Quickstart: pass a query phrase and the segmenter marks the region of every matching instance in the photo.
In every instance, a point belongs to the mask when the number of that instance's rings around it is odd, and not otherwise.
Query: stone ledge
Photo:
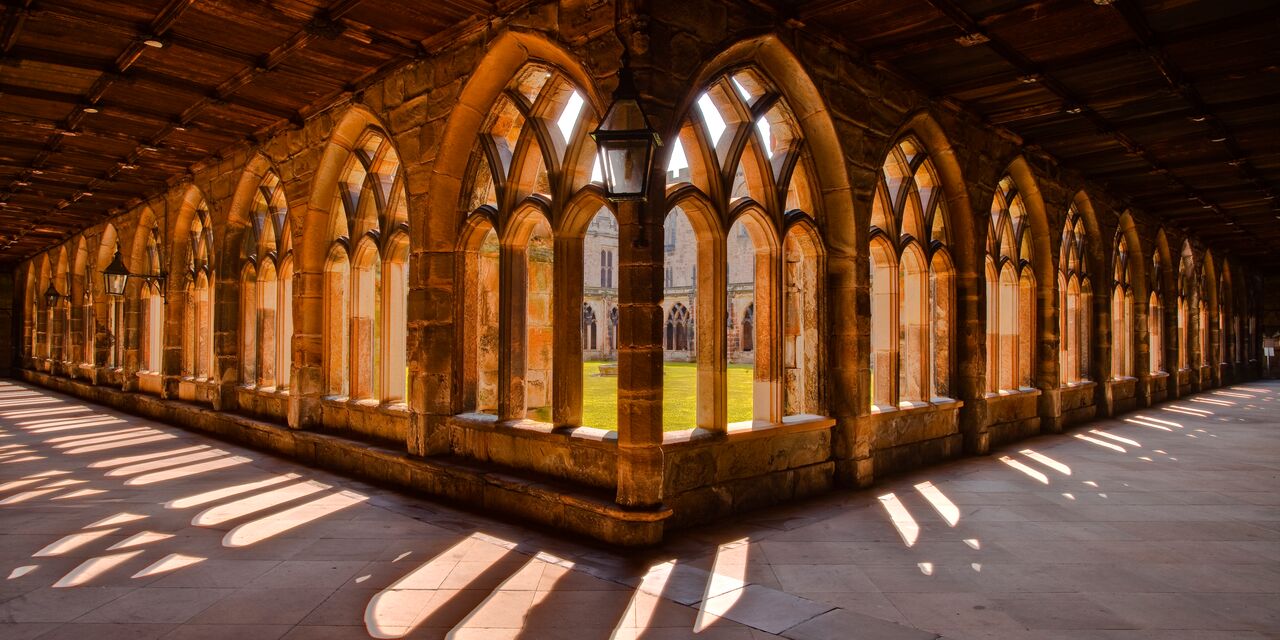
[[[745,422],[730,424],[724,433],[698,428],[664,433],[662,448],[668,449],[692,446],[703,446],[750,439],[775,437],[811,431],[828,430],[835,426],[836,419],[823,416],[806,415],[784,417],[781,423],[767,423]]]
[[[621,508],[606,492],[454,458],[413,459],[404,453],[324,433],[295,430],[244,416],[218,412],[204,406],[75,381],[29,370],[20,370],[17,375],[24,381],[130,413],[297,460],[302,463],[380,483],[428,493],[465,508],[512,515],[544,525],[582,534],[608,543],[629,546],[653,545],[661,541],[665,522],[672,514],[671,508],[637,511]]]

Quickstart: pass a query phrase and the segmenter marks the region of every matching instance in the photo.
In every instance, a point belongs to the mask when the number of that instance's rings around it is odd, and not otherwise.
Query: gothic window
[[[332,242],[325,270],[325,315],[326,385],[329,395],[356,400],[389,403],[405,401],[406,368],[408,219],[399,157],[383,133],[372,128],[364,132],[351,152],[338,183],[330,213],[329,236]]]
[[[987,339],[988,357],[987,391],[993,393],[998,391],[1032,387],[1034,375],[1035,305],[1035,278],[1032,266],[1030,232],[1025,205],[1013,179],[1007,175],[998,184],[991,208],[987,233],[988,287]]]
[[[951,396],[952,344],[954,308],[953,264],[950,255],[949,223],[939,177],[927,150],[914,138],[906,137],[893,148],[883,164],[873,204],[871,226],[871,404],[878,407],[906,406]]]
[[[464,205],[472,214],[459,254],[464,280],[464,305],[477,321],[463,331],[463,406],[466,411],[496,412],[503,420],[526,418],[566,425],[579,419],[581,394],[570,393],[572,386],[581,385],[581,376],[567,373],[581,367],[582,349],[563,351],[565,362],[555,362],[555,343],[593,339],[571,326],[582,302],[577,292],[614,287],[614,250],[596,246],[589,254],[582,243],[586,234],[616,237],[617,227],[611,215],[594,219],[587,217],[563,240],[570,259],[562,261],[551,221],[565,218],[564,208],[597,179],[593,146],[589,134],[594,116],[582,94],[565,73],[542,62],[531,62],[520,69],[493,103],[483,122],[472,153]],[[560,414],[553,414],[553,396],[561,392],[569,398]],[[572,290],[557,290],[557,282],[571,284]],[[569,270],[577,282],[559,278]],[[601,346],[597,329],[594,345]]]
[[[1192,342],[1191,327],[1191,310],[1193,303],[1193,297],[1197,291],[1195,278],[1194,259],[1189,243],[1184,243],[1179,262],[1178,287],[1178,360],[1180,369],[1187,369],[1191,367],[1191,346]]]
[[[1131,268],[1126,237],[1119,235],[1114,258],[1114,270],[1111,317],[1112,325],[1112,379],[1130,377],[1134,374],[1133,355],[1134,327],[1133,328],[1134,305]]]
[[[811,161],[800,123],[786,97],[766,74],[754,67],[740,67],[717,76],[697,93],[677,135],[668,141],[667,189],[676,195],[665,219],[664,259],[673,272],[673,286],[667,289],[663,307],[670,308],[677,302],[690,305],[692,320],[688,347],[698,362],[696,426],[720,431],[733,422],[778,422],[790,410],[820,413],[820,408],[802,396],[803,389],[817,390],[815,379],[787,383],[788,374],[813,375],[820,349],[815,333],[790,343],[805,350],[793,360],[805,366],[788,370],[786,359],[784,247],[788,220],[816,218]],[[794,245],[796,283],[820,285],[801,276],[812,272],[819,254]],[[750,391],[734,386],[742,396],[728,399],[730,371],[724,363],[752,369]],[[747,306],[753,306],[748,342],[744,340],[742,324]],[[822,299],[818,291],[808,290],[791,298],[795,302]],[[793,327],[807,331],[804,321],[798,321]],[[668,429],[693,426],[667,423]]]
[[[740,329],[741,341],[741,350],[745,352],[749,352],[753,350],[755,342],[754,331],[754,304],[750,304],[747,308],[744,314]]]
[[[1156,373],[1165,371],[1164,336],[1164,308],[1162,290],[1163,275],[1158,248],[1153,255],[1152,263],[1151,292],[1149,297],[1148,324],[1150,360],[1150,372]]]
[[[241,348],[242,379],[246,385],[267,389],[288,389],[291,363],[292,313],[292,240],[288,217],[288,210],[280,180],[274,172],[267,172],[255,190],[241,250],[243,268],[241,288],[242,301]]]
[[[1208,306],[1204,301],[1203,290],[1199,296],[1199,311],[1196,317],[1197,339],[1196,345],[1201,353],[1201,366],[1207,366],[1211,364],[1210,355],[1208,351],[1208,322]],[[1201,282],[1203,286],[1203,280]]]
[[[690,313],[683,304],[675,303],[668,312],[665,326],[666,344],[666,349],[673,351],[689,351],[691,347],[692,330]]]
[[[142,283],[140,294],[142,318],[142,348],[141,369],[158,374],[162,368],[164,317],[164,302],[163,293],[160,289],[161,284],[153,280],[147,280]],[[161,273],[162,267],[158,227],[152,227],[145,235],[146,243],[144,257],[146,264],[143,268],[147,269],[147,273],[154,274]]]
[[[207,380],[212,374],[213,303],[211,286],[213,246],[209,212],[206,204],[202,199],[196,206],[190,223],[185,232],[187,253],[185,266],[186,290],[183,329],[183,375]]]
[[[1061,376],[1064,384],[1075,383],[1089,379],[1090,330],[1092,317],[1092,287],[1087,268],[1087,239],[1082,216],[1073,204],[1069,209],[1065,221],[1060,254],[1059,279],[1065,293],[1060,313],[1061,321]]]

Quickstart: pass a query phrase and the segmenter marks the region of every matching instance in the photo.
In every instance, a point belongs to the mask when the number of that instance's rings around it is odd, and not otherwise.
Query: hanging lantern
[[[58,291],[55,285],[51,282],[45,292],[44,295],[47,307],[51,307],[56,306],[59,301],[63,299],[63,297]]]
[[[659,134],[651,128],[639,102],[628,61],[628,56],[624,54],[618,85],[614,92],[613,101],[597,129],[591,134],[596,143],[607,196],[612,201],[646,200],[649,177],[655,150],[662,143]]]
[[[123,262],[120,252],[116,251],[112,261],[103,271],[105,291],[110,295],[117,296],[123,296],[127,281],[130,274]]]

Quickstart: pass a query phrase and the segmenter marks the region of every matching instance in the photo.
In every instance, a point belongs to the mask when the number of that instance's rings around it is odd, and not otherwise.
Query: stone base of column
[[[290,395],[287,420],[288,426],[293,429],[309,430],[320,426],[322,422],[322,415],[319,396],[307,394]]]
[[[964,451],[966,455],[986,455],[990,453],[990,436],[987,426],[988,419],[986,402],[984,398],[964,399],[964,404],[959,411],[959,429],[963,437]]]
[[[617,503],[625,508],[634,509],[658,508],[662,505],[664,476],[663,450],[657,445],[636,447],[618,446],[618,457]]]
[[[406,443],[406,451],[413,456],[424,457],[447,454],[450,449],[446,431],[443,424],[447,417],[417,412],[413,412],[410,416],[410,420]]]
[[[229,412],[234,412],[238,410],[239,400],[237,389],[237,385],[233,383],[217,383],[212,392],[211,403],[214,409],[218,411]]]
[[[1040,433],[1053,434],[1061,433],[1063,429],[1061,402],[1061,390],[1056,387],[1051,389],[1042,389],[1038,401],[1038,412],[1040,419]]]

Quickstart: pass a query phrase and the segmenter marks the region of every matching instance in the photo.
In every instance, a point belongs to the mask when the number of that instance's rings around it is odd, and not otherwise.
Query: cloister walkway
[[[1258,382],[1228,387],[1025,442],[983,458],[969,458],[885,481],[868,491],[842,492],[672,536],[660,549],[624,554],[367,485],[19,383],[0,380],[0,637],[8,639],[219,638],[640,638],[937,638],[1268,638],[1280,629],[1280,382]]]

